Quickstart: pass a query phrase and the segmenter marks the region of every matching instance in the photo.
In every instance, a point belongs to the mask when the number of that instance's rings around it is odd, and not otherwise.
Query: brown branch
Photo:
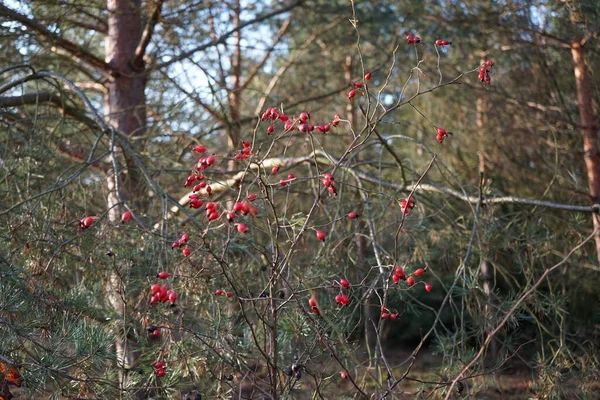
[[[139,67],[143,65],[143,58],[146,52],[148,46],[151,40],[156,25],[160,19],[161,15],[162,7],[164,3],[164,0],[157,0],[155,7],[147,24],[143,32],[142,37],[135,51],[135,54],[132,63],[134,66]]]
[[[279,30],[277,35],[263,57],[255,67],[252,72],[248,75],[245,81],[241,86],[239,90],[244,90],[252,81],[257,75],[260,70],[264,65],[269,58],[276,46],[284,36],[288,29],[291,24],[291,20],[287,19],[282,25]]]
[[[95,22],[75,17],[65,17],[65,21],[74,25],[87,29],[96,31],[103,34],[108,34],[108,28],[106,23],[99,20]]]
[[[174,57],[170,60],[157,65],[152,69],[158,69],[167,67],[175,63],[183,60],[191,56],[196,53],[226,42],[227,39],[235,32],[245,28],[246,27],[258,23],[289,11],[305,2],[305,0],[297,0],[281,8],[260,16],[248,21],[241,23],[236,27],[228,31],[219,37],[214,39],[207,43],[198,46],[190,50],[184,52]]]
[[[0,15],[5,16],[13,20],[18,22],[33,31],[38,33],[39,39],[38,41],[41,45],[45,40],[67,51],[71,54],[85,61],[98,69],[99,72],[105,74],[111,71],[110,66],[105,62],[78,45],[52,32],[45,26],[35,19],[31,19],[11,9],[0,3]]]

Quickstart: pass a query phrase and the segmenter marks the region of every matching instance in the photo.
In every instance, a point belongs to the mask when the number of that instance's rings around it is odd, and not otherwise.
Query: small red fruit
[[[159,296],[157,295],[155,295],[151,297],[150,303],[151,305],[157,303],[159,300]]]
[[[390,315],[388,313],[384,312],[381,315],[381,319],[388,319],[388,318]]]
[[[165,370],[163,369],[158,369],[156,373],[157,376],[159,377],[163,377],[165,374]]]
[[[256,200],[257,196],[257,195],[252,193],[248,195],[248,200],[252,202],[255,200]]]
[[[427,292],[431,292],[433,290],[433,286],[431,284],[427,283],[425,283],[425,289]]]
[[[354,81],[353,86],[358,89],[363,88],[364,84],[363,86],[363,83],[359,82],[355,82]]]
[[[184,248],[182,253],[184,257],[188,257],[191,253],[191,251],[188,247]]]
[[[324,241],[325,239],[325,233],[323,231],[317,230],[316,232],[316,236],[319,241]]]
[[[223,290],[219,289],[215,291],[215,295],[219,296],[223,294]]]
[[[244,223],[241,223],[237,225],[237,230],[238,232],[243,234],[246,233],[248,228],[247,227]]]
[[[285,122],[284,129],[287,131],[291,129],[292,129],[292,128],[294,124],[294,122],[290,120],[289,120]]]
[[[151,292],[154,294],[159,293],[161,288],[160,284],[156,283],[151,285]]]
[[[216,212],[211,212],[208,217],[210,221],[213,221],[218,219],[219,218],[219,214]]]
[[[157,369],[163,369],[165,365],[166,364],[162,361],[159,361],[154,364],[154,367]]]
[[[426,271],[422,268],[420,268],[418,269],[414,272],[415,277],[416,276],[420,276],[424,274],[425,272]]]
[[[349,91],[347,97],[348,95],[348,99],[351,99],[355,97],[356,95],[356,89],[355,91],[354,89]]]
[[[487,60],[485,63],[487,67],[492,67],[494,66],[494,62],[491,60]]]
[[[318,307],[314,306],[316,307],[312,307],[311,310],[311,312],[315,314],[320,315],[320,311],[319,311]]]
[[[130,221],[132,219],[132,215],[131,211],[127,210],[122,214],[121,223],[124,223]]]
[[[340,285],[344,288],[349,288],[350,284],[349,281],[343,278],[341,279],[340,280]]]
[[[213,164],[214,164],[215,160],[216,162],[216,157],[213,155],[211,155],[206,158],[206,161],[209,166]]]
[[[397,284],[397,282],[398,284],[400,280],[400,276],[396,274],[395,273],[392,277],[393,282]]]
[[[230,292],[226,292],[226,296],[227,298],[231,298],[233,294]]]
[[[299,115],[298,119],[303,122],[305,122],[309,120],[310,118],[310,114],[307,112],[303,112]]]
[[[356,219],[358,216],[356,212],[351,212],[347,214],[347,217],[351,219]]]
[[[370,71],[369,73],[366,73],[364,77],[365,81],[369,81],[370,80],[372,75],[371,75]]]
[[[156,337],[160,336],[161,333],[159,329],[155,329],[152,333],[152,335]]]
[[[347,379],[348,375],[346,371],[341,371],[340,373],[340,377],[343,379]]]
[[[401,280],[405,280],[406,278],[405,272],[404,271],[402,267],[398,266],[395,271],[395,275],[398,275]]]
[[[393,320],[397,320],[398,316],[398,314],[396,313],[394,313],[390,315],[390,319]]]
[[[293,180],[295,179],[295,175],[290,173],[288,176],[288,180]]]
[[[189,239],[190,238],[189,234],[185,233],[180,237],[180,242],[186,243]]]
[[[338,126],[341,120],[341,119],[340,115],[336,113],[334,116],[334,118],[331,123],[334,126]]]
[[[445,137],[446,138],[449,134],[449,132],[442,128],[437,128],[437,134],[436,138],[439,143],[442,143]]]
[[[157,278],[162,279],[166,279],[171,276],[172,276],[171,274],[165,271],[160,271],[156,276]]]
[[[280,167],[278,166],[274,166],[271,171],[273,175],[274,174],[277,174],[279,170]]]
[[[410,286],[414,285],[415,281],[415,279],[411,276],[409,276],[406,280],[406,281],[408,285],[409,286]]]
[[[274,132],[275,128],[275,126],[273,125],[269,125],[269,127],[267,129],[267,134],[269,134],[269,135]]]
[[[279,117],[277,117],[281,120],[279,121],[285,122],[289,120],[289,117],[287,115],[283,114],[279,114]]]
[[[312,298],[309,298],[308,303],[310,307],[317,307],[317,303],[315,298],[314,297],[310,297]]]
[[[94,222],[94,218],[92,217],[85,217],[80,221],[82,228],[88,228],[92,226]]]
[[[171,292],[168,297],[168,301],[173,304],[176,302],[177,298],[177,294],[175,292]]]
[[[194,147],[193,151],[199,154],[206,152],[206,147],[202,145],[197,145],[199,146]]]

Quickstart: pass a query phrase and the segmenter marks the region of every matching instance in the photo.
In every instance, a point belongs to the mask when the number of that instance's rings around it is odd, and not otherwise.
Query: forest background
[[[515,398],[598,398],[600,328],[600,156],[598,147],[600,2],[596,0],[411,1],[309,0],[257,1],[225,0],[8,0],[0,5],[0,398],[203,398],[288,399]]]

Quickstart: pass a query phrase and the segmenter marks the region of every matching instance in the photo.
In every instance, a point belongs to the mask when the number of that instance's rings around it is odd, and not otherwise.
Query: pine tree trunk
[[[587,172],[589,191],[592,202],[596,204],[600,202],[600,153],[598,147],[597,127],[595,125],[595,119],[593,107],[592,84],[591,85],[590,74],[585,62],[585,54],[584,47],[578,42],[574,42],[571,49],[577,93],[577,98],[580,115],[581,132],[583,139],[584,158]],[[597,214],[593,214],[593,227],[597,232],[595,238],[595,243],[598,261],[600,263],[600,221]]]
[[[133,65],[134,55],[142,34],[141,0],[107,0],[108,14],[108,32],[105,43],[106,53],[106,62],[111,66],[112,78],[107,85],[108,92],[105,101],[106,110],[111,126],[131,136],[143,134],[146,123],[145,78],[143,74],[143,65]],[[119,216],[120,200],[126,200],[137,197],[135,191],[139,190],[131,174],[119,175],[119,189],[115,183],[115,175],[120,172],[112,170],[108,175],[107,182],[107,205],[109,209],[109,219],[113,222],[118,221]],[[136,360],[136,342],[127,339],[127,326],[121,326],[117,332],[116,349],[117,361],[123,370],[131,368]],[[126,295],[118,296],[122,288],[122,283],[115,274],[109,279],[108,300],[110,304],[119,315],[125,316],[127,312]],[[118,153],[111,155],[117,162]],[[120,385],[124,385],[122,375]]]

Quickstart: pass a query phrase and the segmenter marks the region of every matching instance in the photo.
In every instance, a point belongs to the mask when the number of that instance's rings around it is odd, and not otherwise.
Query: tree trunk
[[[487,115],[489,106],[486,93],[482,91],[478,95],[476,102],[476,125],[478,140],[478,166],[479,184],[483,188],[486,183],[485,144],[486,130],[488,123]],[[494,277],[494,266],[483,256],[480,261],[480,274],[485,300],[485,304],[483,309],[485,324],[485,337],[493,329],[494,323],[492,313],[493,309],[492,304],[493,299]],[[493,338],[484,362],[488,366],[492,366],[496,362],[498,354],[497,341]],[[488,53],[486,50],[482,50],[480,61],[482,65],[486,62]]]
[[[107,84],[108,91],[105,100],[106,113],[111,126],[129,135],[143,135],[146,123],[145,96],[145,78],[143,74],[144,65],[133,65],[134,55],[142,34],[141,0],[107,0],[108,14],[108,32],[105,43],[106,53],[106,61],[111,68],[112,79]],[[131,173],[126,175],[119,174],[119,171],[110,170],[107,182],[107,203],[109,210],[109,219],[113,222],[119,221],[119,201],[135,198],[136,185]],[[116,348],[117,361],[122,370],[131,368],[136,360],[136,343],[127,337],[128,325],[124,322],[117,333]],[[116,312],[125,317],[127,313],[126,295],[118,296],[119,290],[116,286],[122,284],[114,272],[109,281],[108,295],[107,299]],[[117,166],[118,153],[112,153],[111,160]],[[119,176],[119,187],[116,186],[115,175]],[[124,385],[122,375],[120,385]]]
[[[578,41],[572,44],[571,49],[577,93],[577,98],[580,116],[581,133],[583,137],[583,143],[584,157],[587,173],[589,190],[591,199],[594,204],[599,203],[600,187],[600,153],[598,147],[597,127],[595,125],[595,119],[593,107],[592,85],[590,79],[590,74],[585,62],[585,53],[584,48]],[[597,214],[593,214],[593,226],[596,231],[595,242],[598,262],[600,265],[600,232],[598,232],[600,226],[600,222]]]
[[[130,135],[143,135],[146,124],[145,77],[143,73],[144,65],[133,65],[133,60],[136,48],[141,38],[142,31],[141,0],[107,0],[108,12],[108,34],[105,41],[106,55],[106,61],[112,69],[112,78],[107,85],[108,93],[106,99],[106,104],[109,123],[117,129]],[[119,202],[113,176],[109,176],[108,181],[109,192],[107,200],[110,211],[108,216],[112,221],[116,221],[118,217],[118,208],[114,206]],[[135,183],[136,179],[132,179],[132,174],[127,174],[121,182],[122,195],[124,199],[132,198],[132,192],[136,191]]]

